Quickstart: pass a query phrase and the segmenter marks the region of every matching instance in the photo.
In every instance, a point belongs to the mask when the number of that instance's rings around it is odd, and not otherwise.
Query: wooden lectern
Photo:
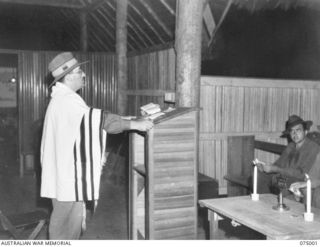
[[[193,108],[178,108],[154,120],[154,127],[146,133],[136,132],[130,132],[129,191],[129,235],[130,239],[150,239],[154,240],[163,239],[197,239],[197,176],[198,172],[197,165],[197,110]]]

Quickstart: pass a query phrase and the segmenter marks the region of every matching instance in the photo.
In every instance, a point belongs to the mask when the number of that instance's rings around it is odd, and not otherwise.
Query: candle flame
[[[305,173],[306,180],[309,180],[310,179],[309,175]]]

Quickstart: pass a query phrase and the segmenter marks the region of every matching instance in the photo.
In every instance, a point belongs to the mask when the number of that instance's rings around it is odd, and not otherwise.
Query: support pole
[[[177,0],[176,13],[175,52],[176,51],[176,107],[199,107],[200,103],[200,84],[201,62],[201,49],[202,27],[202,19],[205,0]],[[196,158],[195,174],[197,174],[199,170],[198,166],[199,160],[199,111],[197,111],[196,123],[197,127],[196,134]],[[198,222],[197,217],[197,192],[194,201],[195,210],[194,215],[194,231],[193,238],[196,239]],[[195,186],[197,186],[197,176],[195,176]]]
[[[202,26],[202,19],[205,0],[177,0],[176,31],[175,47],[176,53],[176,80],[177,90],[176,95],[177,101],[177,106],[182,107],[199,107],[200,82],[201,64],[201,48]]]
[[[88,49],[88,38],[87,21],[87,11],[85,10],[81,10],[80,17],[80,31],[81,29],[80,41],[81,51],[86,52]]]
[[[118,114],[123,115],[127,115],[127,97],[126,93],[127,85],[127,16],[128,0],[117,0],[116,19],[116,44],[117,64],[117,68],[118,90]]]

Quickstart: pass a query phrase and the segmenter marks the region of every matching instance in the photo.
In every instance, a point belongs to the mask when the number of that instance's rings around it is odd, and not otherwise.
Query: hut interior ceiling
[[[115,52],[116,18],[116,0],[0,0],[0,31],[1,35],[0,48],[7,49],[42,50],[72,50],[77,51],[81,50],[81,30],[82,28],[80,18],[85,12],[88,33],[87,50],[101,52]],[[137,52],[156,47],[171,47],[174,41],[176,6],[176,0],[128,0],[128,52],[133,51]],[[220,18],[224,16],[225,9],[230,3],[237,8],[245,8],[251,11],[257,11],[263,9],[281,8],[286,9],[299,6],[309,7],[315,9],[320,9],[320,1],[316,0],[208,0],[209,6],[211,12],[215,23],[219,23]],[[206,35],[205,31],[202,35]]]

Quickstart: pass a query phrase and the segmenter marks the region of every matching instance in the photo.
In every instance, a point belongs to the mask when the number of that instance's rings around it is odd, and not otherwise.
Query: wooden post
[[[175,46],[176,52],[176,80],[177,90],[176,95],[177,101],[177,106],[182,107],[199,107],[200,82],[201,64],[201,48],[202,26],[202,17],[205,0],[177,0],[176,32]]]
[[[118,114],[125,115],[127,110],[127,97],[125,91],[127,88],[127,48],[127,16],[128,0],[116,0],[117,5],[116,14],[116,44],[117,64],[117,68],[118,90]]]
[[[175,49],[176,53],[176,103],[177,107],[200,107],[200,84],[201,62],[201,49],[202,27],[202,21],[204,5],[207,0],[177,0],[176,13]],[[199,110],[196,117],[196,159],[195,170],[198,171],[199,155]],[[197,235],[197,226],[194,230]],[[196,217],[196,227],[197,225],[197,215]],[[196,184],[197,182],[197,176],[196,178]]]
[[[81,10],[80,15],[80,31],[81,29],[80,41],[81,51],[86,52],[88,49],[88,38],[87,21],[87,11],[85,10]]]

